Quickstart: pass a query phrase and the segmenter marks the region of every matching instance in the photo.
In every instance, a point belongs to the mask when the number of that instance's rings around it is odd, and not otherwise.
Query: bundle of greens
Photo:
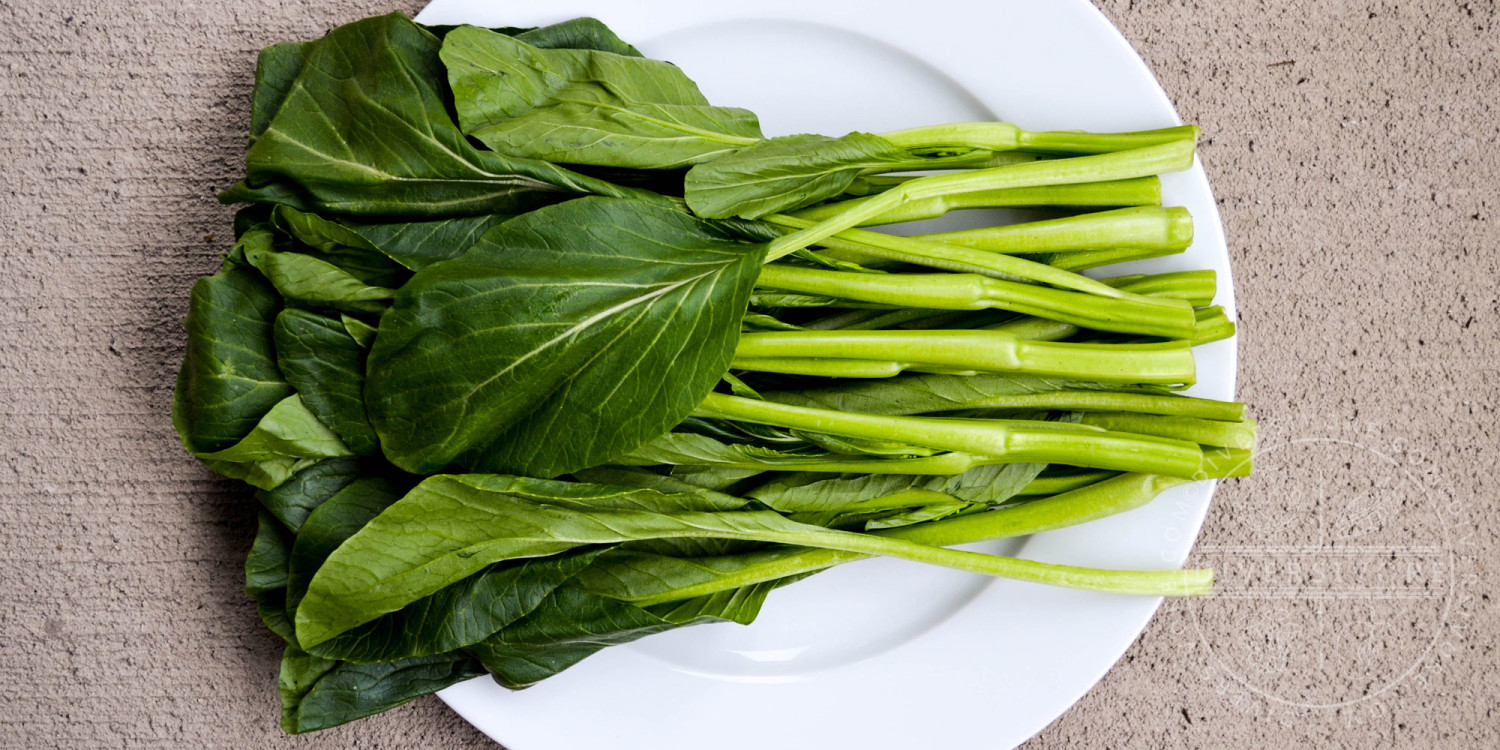
[[[1247,473],[1256,430],[1242,406],[1176,394],[1194,381],[1193,345],[1233,335],[1209,271],[1091,279],[1078,270],[1185,250],[1193,232],[1185,210],[1162,207],[1157,174],[1191,165],[1194,127],[1124,134],[1035,133],[997,122],[945,125],[874,135],[764,137],[752,112],[711,105],[676,66],[646,58],[591,18],[536,29],[425,27],[396,14],[343,25],[319,41],[277,44],[260,53],[245,179],[220,197],[243,207],[222,270],[194,286],[173,416],[186,448],[216,472],[254,485],[263,510],[245,573],[265,624],[287,642],[280,682],[285,730],[307,732],[370,715],[484,672],[511,689],[533,685],[605,647],[692,623],[752,621],[769,591],[839,563],[880,555],[1039,583],[1118,593],[1192,596],[1210,590],[1210,571],[1121,571],[1071,567],[948,549],[953,545],[1032,534],[1125,512],[1184,482]],[[1045,208],[1039,221],[906,238],[859,228],[987,207]]]

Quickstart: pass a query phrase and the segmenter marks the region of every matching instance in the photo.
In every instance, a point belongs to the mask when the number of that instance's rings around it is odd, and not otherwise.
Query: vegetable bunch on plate
[[[1079,270],[1184,251],[1193,232],[1185,209],[1161,207],[1158,174],[1191,166],[1195,127],[1117,134],[1029,132],[1001,122],[941,125],[881,134],[763,136],[753,112],[710,104],[678,67],[646,58],[591,18],[535,29],[426,27],[395,14],[352,22],[317,41],[274,44],[259,55],[245,179],[220,197],[244,204],[223,269],[194,286],[173,416],[186,448],[216,472],[252,484],[263,507],[246,580],[267,625],[287,642],[280,682],[285,730],[299,733],[344,723],[485,672],[512,689],[535,684],[609,645],[701,621],[750,622],[771,590],[837,564],[877,555],[1047,584],[1118,593],[1189,596],[1210,590],[1210,571],[1121,571],[1071,567],[948,549],[950,545],[1031,534],[1126,511],[1183,482],[1247,473],[1256,430],[1241,405],[1178,395],[1195,380],[1192,346],[1232,335],[1210,271],[1086,278]],[[863,229],[995,206],[1035,209],[1032,222],[906,237]]]

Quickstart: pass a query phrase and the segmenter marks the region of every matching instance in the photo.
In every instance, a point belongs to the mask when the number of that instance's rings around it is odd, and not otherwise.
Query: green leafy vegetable
[[[608,646],[698,622],[752,623],[771,591],[834,565],[878,555],[1038,583],[1120,593],[1194,595],[1208,592],[1212,572],[1094,570],[948,549],[952,545],[1042,532],[1126,511],[1183,482],[1249,474],[1257,428],[1242,406],[1174,394],[1195,379],[1192,346],[1234,335],[1212,270],[1090,278],[1078,270],[1182,251],[1192,242],[1192,217],[1162,203],[1161,174],[1193,163],[1195,126],[1125,133],[1031,132],[1007,123],[946,123],[886,133],[764,138],[751,111],[713,106],[680,68],[648,58],[593,18],[534,28],[425,27],[394,13],[341,26],[320,40],[271,45],[257,59],[245,176],[220,199],[250,202],[234,215],[235,240],[219,272],[194,286],[172,416],[185,448],[213,471],[254,485],[261,508],[244,580],[264,624],[286,642],[280,684],[286,732],[314,731],[372,714],[485,672],[512,689],[534,685]],[[857,229],[994,206],[1047,208],[1046,220],[922,236]]]
[[[541,49],[486,29],[464,26],[447,33],[441,49],[462,130],[499,153],[563,163],[654,169],[688,166],[760,141],[757,117],[747,110],[712,107],[691,80],[673,65],[653,60],[584,49]]]
[[[373,664],[356,664],[325,659],[307,654],[289,645],[283,657],[279,685],[283,707],[281,724],[286,733],[297,734],[324,729],[378,713],[404,704],[416,698],[483,674],[484,670],[478,662],[464,654],[446,654]]]
[[[793,135],[770,139],[692,168],[686,178],[686,199],[690,208],[698,215],[709,218],[739,217],[755,219],[769,214],[794,210],[841,194],[866,170],[885,170],[919,166],[924,160],[878,136],[856,132],[837,138],[815,135]],[[933,168],[943,166],[940,160]]]
[[[353,455],[348,447],[311,412],[297,395],[291,395],[279,402],[266,413],[248,435],[232,445],[218,451],[194,454],[208,466],[222,475],[241,480],[263,490],[273,489],[302,469],[313,464],[318,459]]]
[[[391,289],[371,286],[339,266],[309,254],[277,251],[273,246],[274,237],[269,230],[252,229],[241,238],[241,245],[247,262],[261,272],[285,300],[301,306],[324,307],[351,313],[378,313],[384,310],[394,293]]]
[[[508,214],[493,214],[437,220],[396,223],[361,223],[346,219],[337,221],[278,205],[272,212],[273,223],[305,244],[327,254],[357,259],[354,264],[347,260],[336,263],[347,270],[355,264],[378,269],[382,274],[371,273],[360,278],[371,283],[386,283],[398,286],[409,278],[409,273],[436,262],[459,256],[475,243],[489,229],[512,217]]]
[[[272,339],[273,322],[282,305],[274,291],[253,270],[227,261],[222,272],[199,280],[193,289],[186,325],[188,333],[187,351],[178,378],[173,403],[173,421],[185,447],[194,454],[209,453],[229,447],[250,433],[270,409],[293,393],[277,367]]]
[[[246,594],[255,600],[262,620],[270,630],[290,643],[295,643],[292,624],[286,609],[287,576],[291,539],[285,528],[268,512],[262,511],[259,516],[257,533],[245,564]]]
[[[763,247],[744,244],[685,214],[634,201],[591,197],[543,209],[499,225],[463,257],[424,269],[401,289],[371,351],[366,395],[371,417],[390,461],[411,472],[430,473],[453,463],[478,471],[507,471],[549,477],[601,463],[667,430],[690,412],[727,369]]]
[[[307,49],[301,68],[247,154],[247,179],[221,196],[225,202],[252,201],[287,204],[298,209],[371,216],[448,217],[525,211],[578,193],[651,197],[543,162],[481,151],[469,145],[446,112],[445,72],[438,57],[439,39],[401,14],[389,14],[341,26]]]
[[[274,327],[274,337],[280,370],[312,413],[342,440],[355,455],[376,455],[379,449],[377,437],[367,418],[363,399],[364,375],[364,350],[347,330],[344,322],[303,310],[287,309],[278,315]]]
[[[264,508],[294,534],[299,531],[310,513],[329,498],[359,477],[360,460],[352,458],[331,458],[315,462],[297,472],[273,489],[258,491],[257,497]]]
[[[986,574],[1088,589],[1132,593],[1193,593],[1211,586],[1211,576],[1199,571],[1108,571],[1047,564],[946,549],[798,523],[772,511],[715,508],[713,497],[696,493],[669,495],[646,490],[491,475],[438,476],[428,479],[338,547],[322,565],[295,611],[296,635],[303,648],[311,648],[387,612],[395,611],[498,562],[551,555],[593,544],[611,544],[634,540],[704,537],[800,545],[907,558]]]

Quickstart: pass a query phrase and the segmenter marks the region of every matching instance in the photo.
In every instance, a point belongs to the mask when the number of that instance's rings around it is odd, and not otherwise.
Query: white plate
[[[824,748],[1002,748],[1021,743],[1059,716],[1102,677],[1149,621],[1161,599],[1090,593],[977,577],[903,562],[874,560],[843,566],[773,593],[754,626],[719,624],[682,629],[606,650],[534,688],[511,693],[482,677],[439,693],[458,713],[511,750]],[[1148,69],[1104,16],[1085,0],[925,0],[917,4],[850,0],[759,0],[751,4],[698,0],[554,0],[548,3],[436,0],[417,19],[425,23],[531,26],[588,14],[601,19],[648,55],[680,64],[715,104],[748,107],[760,115],[766,133],[880,131],[948,121],[1002,119],[1033,129],[1137,130],[1179,124],[1174,108]],[[1082,526],[979,548],[1046,561],[1115,568],[1175,568],[1184,563],[1206,511],[1214,485],[1206,481],[1170,491],[1145,508]],[[1188,206],[1196,221],[1196,242],[1185,255],[1132,264],[1131,272],[1213,268],[1219,272],[1218,301],[1233,314],[1232,286],[1221,226],[1204,173],[1196,168],[1164,178],[1166,204]],[[1232,398],[1236,344],[1231,340],[1198,348],[1199,396]]]

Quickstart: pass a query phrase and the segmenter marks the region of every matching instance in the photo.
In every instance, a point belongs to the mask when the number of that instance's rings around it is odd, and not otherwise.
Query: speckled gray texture
[[[1219,198],[1234,260],[1242,316],[1241,391],[1265,425],[1261,474],[1220,491],[1195,557],[1221,570],[1220,597],[1168,605],[1105,681],[1027,747],[1493,747],[1500,744],[1495,572],[1500,381],[1496,281],[1500,276],[1500,37],[1494,2],[1119,2],[1103,7],[1150,63],[1186,118],[1204,126],[1203,159]],[[239,589],[253,516],[245,493],[214,479],[179,450],[166,417],[188,287],[225,249],[231,214],[211,197],[238,173],[255,49],[276,40],[308,37],[360,15],[418,6],[375,2],[0,0],[0,485],[0,747],[115,747],[480,748],[493,746],[431,698],[354,725],[305,738],[283,738],[275,724],[276,645]]]

